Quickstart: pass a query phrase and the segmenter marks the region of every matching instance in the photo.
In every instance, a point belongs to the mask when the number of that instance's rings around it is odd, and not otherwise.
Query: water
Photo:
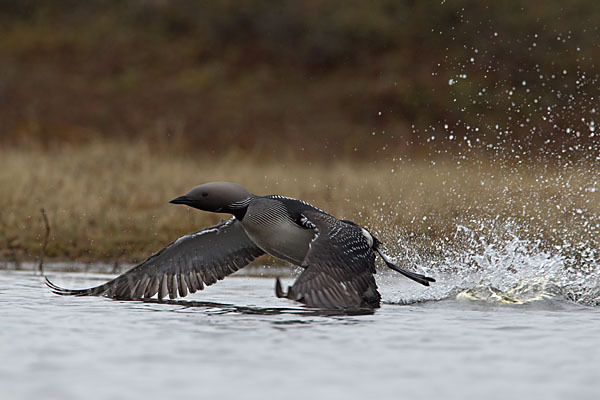
[[[124,399],[151,395],[155,398],[278,398],[295,399],[318,398],[422,398],[551,399],[558,398],[596,399],[600,390],[597,371],[600,364],[600,308],[569,300],[555,276],[524,278],[503,291],[484,280],[463,287],[465,279],[452,274],[437,274],[438,282],[431,288],[422,287],[397,275],[379,273],[377,278],[385,304],[372,315],[339,315],[315,312],[274,296],[274,279],[248,276],[231,277],[176,304],[113,301],[102,297],[77,298],[52,295],[40,279],[30,272],[0,271],[0,386],[4,399]],[[112,275],[52,272],[50,276],[58,285],[84,287],[108,279]]]

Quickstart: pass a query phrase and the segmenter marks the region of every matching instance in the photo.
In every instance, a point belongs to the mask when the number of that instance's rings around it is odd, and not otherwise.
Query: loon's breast
[[[266,197],[262,197],[254,200],[250,203],[242,221],[242,225],[247,234],[256,245],[269,254],[277,258],[285,260],[297,265],[302,263],[309,249],[309,245],[316,233],[312,230],[302,227],[295,222],[285,204],[278,200]]]

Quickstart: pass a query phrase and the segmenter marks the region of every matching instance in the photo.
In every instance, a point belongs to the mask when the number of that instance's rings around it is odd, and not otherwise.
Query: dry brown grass
[[[566,232],[599,236],[600,190],[597,183],[598,166],[580,165],[565,167],[542,165],[511,165],[481,161],[464,163],[448,160],[435,163],[394,161],[367,162],[343,161],[314,163],[299,161],[258,160],[249,155],[232,153],[217,159],[203,153],[195,157],[154,149],[146,143],[98,142],[82,146],[65,146],[49,149],[19,147],[0,149],[0,247],[8,259],[8,242],[19,248],[22,256],[32,259],[38,255],[44,232],[40,208],[45,207],[53,230],[46,254],[55,259],[135,261],[144,258],[180,235],[227,217],[167,204],[169,200],[204,182],[223,180],[240,182],[256,194],[283,194],[305,200],[340,217],[352,219],[369,227],[392,244],[397,238],[435,240],[452,235],[458,225],[496,219],[517,221],[527,234],[551,244],[560,242]]]

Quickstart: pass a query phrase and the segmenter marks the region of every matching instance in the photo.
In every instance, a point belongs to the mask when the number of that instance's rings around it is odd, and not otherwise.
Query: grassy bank
[[[599,232],[600,190],[597,183],[598,167],[593,165],[524,165],[482,161],[405,162],[401,161],[358,162],[343,161],[312,163],[301,161],[258,161],[250,156],[234,153],[216,159],[206,155],[194,157],[152,148],[144,143],[97,142],[83,146],[64,146],[52,148],[0,148],[0,247],[6,260],[14,253],[25,260],[37,257],[45,233],[40,211],[42,207],[46,210],[52,230],[46,254],[52,259],[73,260],[135,261],[146,257],[180,235],[217,222],[223,217],[168,204],[169,200],[185,192],[194,185],[214,180],[229,180],[241,183],[256,194],[282,194],[306,200],[334,214],[366,225],[390,243],[439,243],[456,240],[457,226],[482,226],[483,232],[493,226],[514,224],[513,232],[540,242],[544,246],[563,246],[565,242],[595,242]]]

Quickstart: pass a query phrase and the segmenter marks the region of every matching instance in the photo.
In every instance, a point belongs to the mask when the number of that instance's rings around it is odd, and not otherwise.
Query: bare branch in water
[[[43,276],[43,267],[44,257],[46,249],[48,243],[48,239],[50,234],[50,227],[46,212],[44,208],[41,208],[41,211],[43,219],[45,226],[45,234],[42,245],[40,251],[38,270],[39,274]]]

